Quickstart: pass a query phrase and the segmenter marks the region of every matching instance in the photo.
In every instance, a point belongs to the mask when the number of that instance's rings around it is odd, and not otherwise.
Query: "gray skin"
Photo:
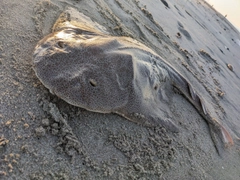
[[[207,122],[210,128],[210,133],[213,141],[218,153],[225,147],[234,144],[231,136],[225,128],[215,119],[211,117],[205,106],[203,101],[187,80],[164,60],[149,48],[132,38],[111,36],[104,27],[93,21],[88,17],[72,8],[69,8],[61,14],[53,27],[52,33],[41,40],[36,46],[33,57],[33,66],[37,76],[44,85],[53,93],[70,104],[95,112],[106,113],[116,113],[134,122],[148,126],[154,126],[161,125],[174,132],[179,132],[178,128],[170,118],[168,108],[175,87],[198,111]]]

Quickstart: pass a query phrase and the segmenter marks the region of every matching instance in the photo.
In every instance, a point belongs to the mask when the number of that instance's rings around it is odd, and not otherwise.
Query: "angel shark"
[[[225,128],[215,119],[211,117],[210,113],[205,105],[204,101],[188,81],[176,70],[161,57],[145,45],[129,37],[121,37],[113,36],[102,26],[83,14],[72,8],[68,8],[60,16],[57,20],[52,29],[52,33],[41,39],[35,48],[33,56],[33,68],[37,76],[43,84],[51,92],[72,105],[84,108],[90,111],[105,113],[115,113],[120,115],[131,121],[148,126],[154,126],[161,125],[172,131],[177,132],[179,129],[175,123],[169,117],[166,108],[169,103],[169,99],[174,93],[173,88],[176,88],[197,110],[207,122],[209,126],[211,137],[218,152],[225,147],[234,144],[231,136]]]

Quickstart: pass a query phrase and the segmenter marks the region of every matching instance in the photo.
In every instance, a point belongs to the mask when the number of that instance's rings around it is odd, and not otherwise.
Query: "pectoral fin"
[[[150,116],[145,120],[144,124],[148,124],[150,126],[160,126],[158,125],[162,126],[168,130],[169,130],[174,133],[178,133],[179,131],[179,129],[175,123],[169,118],[163,118]]]
[[[118,111],[114,113],[116,113],[122,116],[131,121],[136,123],[147,127],[162,126],[168,130],[172,131],[170,132],[178,133],[179,131],[179,129],[175,123],[169,118],[161,118],[160,116],[152,115],[148,115],[152,112],[150,112],[146,115],[144,115],[140,113],[130,113],[126,111]]]

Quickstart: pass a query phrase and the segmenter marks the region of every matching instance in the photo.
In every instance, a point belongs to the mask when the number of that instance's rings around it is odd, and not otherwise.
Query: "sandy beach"
[[[240,106],[240,33],[227,19],[208,4],[200,0],[187,1],[141,0],[38,0],[1,0],[0,5],[0,169],[0,179],[29,179],[33,180],[50,179],[117,179],[166,180],[170,179],[203,180],[233,180],[240,179],[240,118],[239,114]],[[127,120],[116,114],[106,114],[91,112],[69,104],[49,92],[37,78],[33,69],[33,54],[36,44],[44,37],[50,33],[55,22],[61,13],[69,7],[74,8],[106,28],[111,35],[130,37],[142,43],[154,51],[185,77],[204,100],[207,108],[213,117],[223,125],[232,137],[234,145],[227,147],[223,147],[219,154],[216,149],[212,140],[207,122],[189,102],[181,94],[176,92],[173,96],[167,107],[171,112],[171,118],[178,127],[180,132],[171,132],[163,127],[146,127]]]

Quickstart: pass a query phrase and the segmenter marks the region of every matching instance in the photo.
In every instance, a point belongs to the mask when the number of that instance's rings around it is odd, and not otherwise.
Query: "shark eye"
[[[97,85],[97,84],[96,80],[92,79],[89,79],[89,82],[91,86],[96,87]]]
[[[61,48],[64,48],[65,45],[64,42],[60,41],[56,44]]]

